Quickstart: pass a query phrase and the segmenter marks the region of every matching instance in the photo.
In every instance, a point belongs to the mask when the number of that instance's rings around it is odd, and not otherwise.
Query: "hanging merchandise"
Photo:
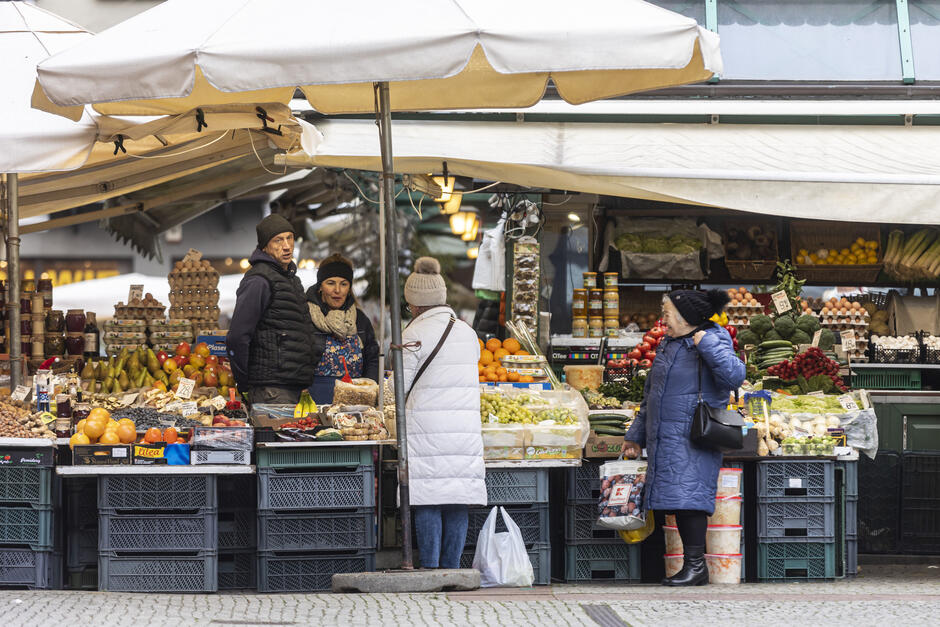
[[[472,288],[479,290],[489,290],[497,292],[505,291],[506,287],[505,250],[505,237],[504,232],[506,221],[506,214],[504,213],[494,228],[484,231],[480,245],[473,275]]]
[[[540,278],[539,243],[532,237],[524,237],[515,242],[513,252],[513,275],[511,317],[512,321],[525,323],[530,328],[537,328],[538,322],[538,305]]]

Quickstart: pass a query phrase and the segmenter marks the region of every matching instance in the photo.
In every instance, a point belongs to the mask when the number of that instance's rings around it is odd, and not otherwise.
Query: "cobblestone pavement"
[[[250,625],[406,625],[410,627],[448,625],[496,626],[539,625],[669,626],[710,624],[725,627],[763,625],[851,625],[855,627],[893,625],[937,625],[940,612],[940,567],[922,565],[899,567],[868,567],[854,580],[806,584],[754,584],[678,589],[641,585],[557,585],[527,589],[491,589],[464,593],[359,595],[222,593],[211,595],[136,594],[71,591],[0,591],[0,626],[89,625],[203,625],[223,627]],[[591,619],[600,611],[614,620]]]

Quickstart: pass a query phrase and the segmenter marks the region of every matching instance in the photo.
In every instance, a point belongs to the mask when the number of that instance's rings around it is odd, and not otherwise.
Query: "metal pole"
[[[380,255],[380,295],[379,348],[379,409],[384,411],[385,403],[385,394],[384,377],[386,360],[385,345],[386,338],[385,327],[387,318],[386,309],[386,294],[387,278],[385,270],[387,265],[386,254],[386,233],[385,229],[386,215],[384,188],[379,197],[379,217],[378,224]]]
[[[380,82],[374,85],[379,92],[378,103],[382,166],[382,192],[386,209],[388,291],[391,323],[391,352],[394,377],[397,437],[399,452],[399,485],[403,546],[402,569],[413,570],[410,500],[408,476],[408,457],[402,353],[402,337],[400,292],[398,266],[397,214],[394,202],[394,178],[392,154],[391,119],[388,82]]]
[[[21,288],[19,256],[20,242],[18,220],[18,174],[6,174],[7,226],[7,245],[8,301],[7,305],[9,310],[9,349],[11,373],[11,392],[23,382],[21,354],[20,295]]]

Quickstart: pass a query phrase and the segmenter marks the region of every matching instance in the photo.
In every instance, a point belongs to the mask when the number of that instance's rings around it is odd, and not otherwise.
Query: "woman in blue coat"
[[[726,406],[731,392],[739,388],[745,377],[745,364],[734,354],[732,340],[727,330],[708,320],[722,311],[729,299],[724,291],[676,290],[664,297],[663,316],[667,330],[647,379],[643,401],[635,420],[625,436],[625,451],[628,456],[637,457],[644,446],[647,450],[648,466],[644,507],[658,512],[675,513],[678,529],[684,548],[683,568],[676,575],[663,581],[665,585],[703,585],[709,582],[704,558],[707,517],[713,514],[718,475],[722,460],[721,452],[693,444],[690,439],[691,420],[696,407],[700,385],[705,403],[717,407]]]

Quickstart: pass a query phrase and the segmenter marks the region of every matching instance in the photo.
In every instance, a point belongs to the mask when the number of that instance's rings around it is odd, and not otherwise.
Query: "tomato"
[[[627,358],[633,360],[638,360],[642,359],[643,355],[640,350],[636,349],[636,348],[627,353]]]
[[[656,352],[654,351],[650,351],[646,353],[646,358],[650,360],[650,361],[655,360],[656,356]]]
[[[646,353],[652,349],[651,345],[647,342],[642,342],[635,348],[638,350],[642,353]]]
[[[629,359],[625,361],[627,361],[628,367],[633,368],[637,367],[639,363],[639,359]]]
[[[648,333],[642,337],[642,342],[649,343],[651,347],[656,345],[656,340],[653,336]]]
[[[662,338],[665,334],[665,330],[661,326],[657,326],[650,330],[649,335],[650,335],[656,338]]]
[[[638,364],[641,369],[647,369],[651,367],[652,363],[652,361],[648,359],[643,359]]]

